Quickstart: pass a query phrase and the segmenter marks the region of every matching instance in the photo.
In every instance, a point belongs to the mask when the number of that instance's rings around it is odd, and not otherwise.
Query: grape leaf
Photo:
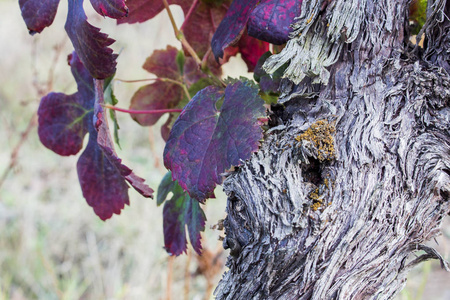
[[[143,69],[159,77],[168,78],[175,80],[180,79],[180,72],[176,62],[176,57],[178,53],[178,49],[174,47],[169,45],[165,50],[155,50],[150,57],[147,58],[143,66]]]
[[[116,154],[107,122],[102,105],[104,104],[103,91],[103,86],[101,81],[96,81],[96,97],[94,107],[94,118],[95,128],[98,133],[97,142],[100,147],[103,151],[105,155],[109,160],[117,169],[120,173],[130,184],[138,192],[145,197],[152,197],[153,190],[144,183],[145,180],[136,175],[126,166],[122,164],[122,160]]]
[[[116,69],[116,62],[117,54],[113,54],[113,50],[107,47],[115,41],[105,34],[100,32],[100,29],[91,25],[87,22],[87,18],[83,8],[83,0],[71,0],[69,3],[69,9],[65,27],[67,33],[81,61],[92,77],[99,79],[104,79],[113,75]]]
[[[125,0],[90,0],[91,4],[98,14],[112,18],[118,19],[121,18],[126,17],[128,13],[128,9],[125,3]]]
[[[224,49],[229,46],[237,43],[244,31],[245,26],[247,25],[248,35],[263,41],[275,44],[283,44],[288,40],[291,29],[289,24],[293,23],[295,17],[299,16],[301,11],[301,1],[295,0],[264,0],[260,1],[252,0],[248,1],[242,0],[234,0],[229,9],[225,17],[220,24],[212,39],[212,49],[216,59],[222,58],[224,54]],[[241,47],[241,52],[247,47]],[[261,54],[269,49],[265,48]],[[256,64],[257,58],[254,61]]]
[[[190,96],[193,97],[201,90],[210,85],[212,85],[212,82],[210,78],[203,77],[198,80],[191,85],[188,90]],[[171,130],[179,114],[180,113],[170,113],[168,118],[166,122],[162,125],[161,130],[161,135],[165,141],[167,141],[169,137],[170,133]],[[183,108],[189,101],[185,95],[182,101],[178,103],[177,107],[179,108]]]
[[[42,98],[38,111],[38,135],[43,145],[58,154],[64,156],[76,154],[81,150],[84,137],[88,131],[87,114],[92,111],[94,93],[92,85],[92,78],[82,64],[75,53],[68,56],[68,62],[71,67],[72,74],[76,80],[78,90],[75,94],[69,95],[58,93],[51,93]]]
[[[156,198],[158,206],[162,204],[166,199],[170,192],[174,189],[176,182],[177,181],[172,181],[172,176],[170,171],[165,174],[158,187],[157,192],[157,198]]]
[[[21,9],[22,16],[29,31],[31,35],[42,32],[44,28],[49,26],[53,23],[59,4],[59,0],[19,0],[19,5]]]
[[[247,25],[249,35],[258,39],[264,41],[279,45],[287,42],[289,38],[289,34],[291,31],[290,25],[294,22],[294,18],[300,15],[302,0],[261,0],[252,12]]]
[[[209,86],[198,93],[186,106],[174,124],[164,150],[164,164],[172,173],[173,179],[178,181],[182,188],[188,192],[190,196],[201,202],[212,196],[215,185],[223,182],[220,174],[233,165],[240,165],[242,160],[248,159],[253,151],[257,151],[262,135],[262,131],[258,123],[258,118],[262,117],[265,111],[264,102],[258,95],[258,89],[240,81],[227,86],[225,91],[215,86]],[[223,105],[219,108],[215,107],[223,100]]]
[[[186,230],[186,224],[188,229],[189,237],[192,246],[197,253],[201,255],[201,237],[200,232],[204,231],[206,218],[203,211],[200,206],[198,201],[192,198],[185,192],[183,190],[176,181],[172,181],[170,192],[174,193],[170,200],[166,201],[163,210],[163,222],[165,249],[172,255],[179,255],[186,251],[187,247]],[[165,191],[165,197],[167,197],[168,192]]]
[[[201,59],[210,47],[210,42],[213,35],[221,21],[224,17],[227,11],[227,9],[231,1],[230,0],[226,0],[221,3],[208,3],[204,1],[200,1],[194,12],[190,16],[188,21],[183,27],[183,32],[187,40],[199,56]],[[191,0],[184,0],[173,4],[179,4],[182,8],[185,7],[184,12],[185,16],[186,16],[192,2]]]
[[[258,4],[259,0],[234,0],[231,4],[225,16],[212,37],[211,46],[216,59],[222,58],[224,54],[224,49],[229,46],[237,43],[245,27],[253,9]]]
[[[135,110],[146,110],[163,109],[182,108],[187,101],[186,96],[181,86],[165,79],[175,80],[181,83],[184,82],[189,88],[189,94],[194,95],[199,89],[191,89],[190,86],[198,86],[197,82],[201,82],[201,89],[212,82],[199,69],[195,61],[191,56],[184,59],[183,72],[181,74],[181,69],[177,62],[178,51],[175,47],[169,46],[164,50],[155,50],[152,54],[146,61],[143,66],[145,70],[158,76],[160,81],[141,87],[133,96],[131,100],[130,109]],[[163,114],[131,114],[132,118],[141,125],[146,126],[150,126],[155,124]],[[162,128],[162,136],[167,138],[167,132],[169,128],[175,114],[171,113],[169,120]]]
[[[117,20],[118,24],[128,23],[129,24],[145,22],[146,21],[153,18],[164,9],[163,1],[136,0],[127,0],[127,5],[129,10],[127,18]],[[171,0],[167,3],[172,4]]]
[[[83,195],[87,202],[94,210],[95,214],[103,220],[110,218],[114,213],[119,215],[125,204],[129,205],[128,187],[123,176],[116,166],[110,162],[97,142],[97,133],[91,121],[89,133],[90,132],[88,145],[80,157],[77,163],[77,171]]]
[[[87,134],[87,125],[85,116],[89,111],[82,105],[83,99],[79,93],[68,95],[60,93],[51,93],[42,98],[38,111],[38,135],[43,145],[58,154],[64,156],[73,155],[77,153],[82,149],[84,136]]]
[[[155,82],[155,83],[141,87],[133,96],[131,100],[130,109],[135,110],[148,110],[172,108],[176,107],[179,102],[181,101],[183,92],[181,88],[175,84],[164,82]],[[146,126],[150,126],[155,124],[164,113],[159,114],[131,114],[132,118],[141,125]]]

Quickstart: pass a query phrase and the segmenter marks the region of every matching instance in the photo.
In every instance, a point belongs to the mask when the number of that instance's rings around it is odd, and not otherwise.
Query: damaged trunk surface
[[[429,1],[426,23],[421,32],[425,37],[425,47],[420,48],[409,43],[407,1],[333,0],[325,8],[321,1],[302,1],[302,14],[293,28],[297,29],[283,51],[266,62],[266,70],[271,73],[282,65],[287,66],[279,104],[273,107],[272,124],[259,151],[227,178],[224,184],[228,199],[224,246],[231,249],[227,264],[228,268],[215,292],[217,299],[391,299],[403,288],[409,270],[424,260],[439,259],[443,268],[450,269],[440,254],[423,243],[438,235],[441,221],[450,211],[450,86],[448,50],[450,46],[449,4],[444,1]]]

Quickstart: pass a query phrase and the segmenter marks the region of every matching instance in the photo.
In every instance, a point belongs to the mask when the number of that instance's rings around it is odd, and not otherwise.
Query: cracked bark
[[[225,246],[231,248],[227,264],[229,269],[223,276],[215,292],[218,299],[391,299],[404,287],[408,273],[416,264],[429,259],[439,259],[443,268],[449,270],[448,264],[436,250],[423,244],[438,235],[441,221],[450,211],[450,134],[449,19],[450,3],[443,1],[429,1],[428,20],[422,31],[426,37],[424,49],[409,45],[407,1],[352,0],[353,6],[362,9],[359,33],[351,43],[343,42],[338,60],[328,68],[329,76],[326,83],[318,84],[308,78],[295,85],[287,79],[283,84],[282,105],[274,106],[272,120],[275,124],[267,133],[259,151],[227,177],[223,187],[228,196]],[[332,146],[318,134],[307,139],[299,137],[317,124],[334,127]],[[342,8],[342,0],[333,0],[337,3],[321,9],[315,22],[327,22],[321,15],[331,14],[329,10]],[[302,10],[318,1],[303,1]],[[334,147],[334,154],[327,153]]]

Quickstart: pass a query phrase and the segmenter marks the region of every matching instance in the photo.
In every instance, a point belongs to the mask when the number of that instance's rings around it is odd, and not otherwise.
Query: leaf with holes
[[[222,178],[220,174],[233,165],[240,165],[242,160],[248,159],[253,151],[257,151],[262,134],[258,118],[263,117],[265,113],[264,102],[258,95],[258,90],[249,83],[238,81],[227,86],[225,90],[214,86],[209,86],[198,93],[186,106],[174,124],[164,151],[164,165],[172,171],[172,177],[188,192],[190,196],[202,202],[206,199],[213,196],[213,192],[216,185],[222,183]],[[222,101],[222,106],[218,107]]]
[[[204,213],[198,202],[190,197],[175,181],[171,186],[171,191],[173,195],[171,199],[165,202],[163,210],[163,222],[165,249],[172,255],[179,255],[186,251],[187,247],[186,230],[186,225],[187,227],[191,244],[197,253],[201,255],[201,237],[200,232],[204,231],[206,218]]]

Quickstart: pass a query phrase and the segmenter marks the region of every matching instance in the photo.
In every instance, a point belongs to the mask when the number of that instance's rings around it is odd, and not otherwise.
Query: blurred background
[[[130,188],[130,204],[120,213],[104,223],[95,215],[82,196],[76,172],[77,156],[60,157],[41,145],[37,133],[35,116],[41,97],[52,91],[70,94],[77,90],[66,59],[73,49],[63,29],[67,12],[67,1],[61,1],[55,21],[51,27],[34,36],[30,36],[21,17],[18,0],[0,0],[0,108],[0,228],[0,299],[176,299],[214,299],[211,295],[224,269],[223,265],[228,251],[223,251],[219,239],[223,232],[209,228],[225,217],[226,198],[219,187],[216,191],[217,199],[210,199],[204,208],[208,219],[203,239],[204,253],[200,258],[192,251],[177,258],[169,257],[163,248],[162,207],[157,207],[154,200],[143,198]],[[150,21],[140,24],[116,26],[115,21],[98,16],[86,0],[85,7],[91,23],[116,40],[112,47],[119,55],[116,78],[129,80],[150,78],[154,76],[141,69],[146,58],[156,49],[163,49],[170,44],[180,49],[180,43],[175,39],[167,14],[163,12]],[[162,163],[163,141],[160,135],[160,125],[164,123],[165,118],[156,126],[148,128],[139,126],[127,114],[118,113],[122,149],[117,149],[119,156],[155,190],[166,171]],[[450,275],[441,270],[437,262],[426,262],[411,272],[406,288],[397,299],[435,299],[450,300]],[[145,83],[129,83],[115,82],[114,88],[120,107],[127,108],[134,92]],[[447,217],[443,227],[443,235],[432,242],[446,258],[450,260],[450,223]],[[242,60],[238,56],[224,66],[226,76],[250,76]],[[180,27],[183,19],[182,11],[176,6],[171,6]]]

